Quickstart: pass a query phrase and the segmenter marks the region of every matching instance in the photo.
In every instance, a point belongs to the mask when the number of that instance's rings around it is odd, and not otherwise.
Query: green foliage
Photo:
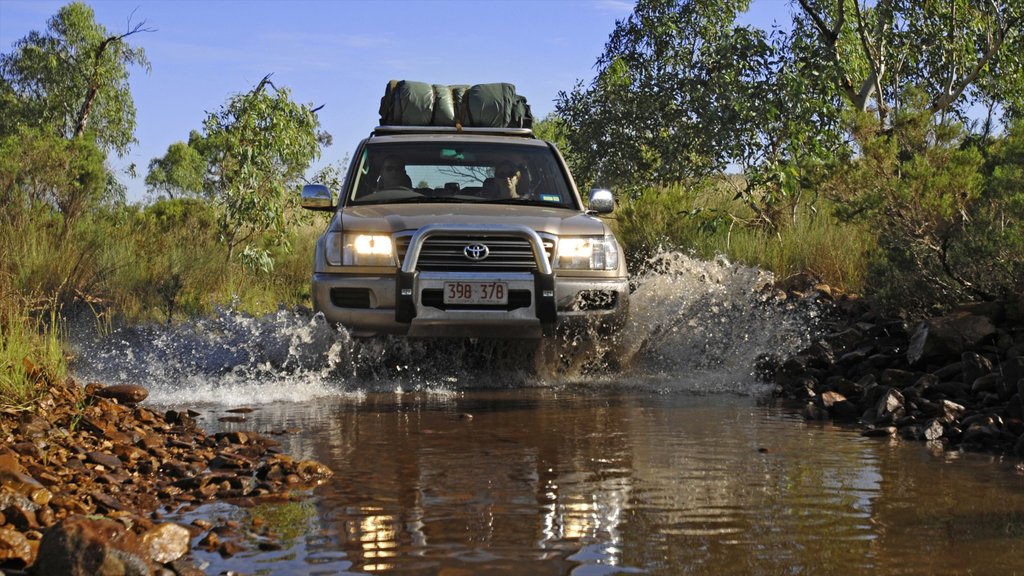
[[[881,124],[888,126],[891,114],[911,105],[921,91],[928,96],[926,110],[932,114],[964,120],[972,108],[981,105],[999,105],[1012,119],[1024,112],[1024,6],[1019,0],[980,2],[972,0],[951,0],[936,2],[882,0],[870,6],[860,2],[833,2],[829,0],[799,0],[802,10],[796,17],[814,54],[829,64],[829,73],[838,92],[852,108],[864,112],[873,108]]]
[[[864,288],[866,270],[875,246],[874,236],[864,224],[844,222],[832,217],[830,209],[816,209],[805,202],[799,205],[800,217],[791,225],[772,233],[746,223],[757,216],[746,204],[734,198],[734,190],[745,186],[738,176],[726,179],[712,178],[664,187],[646,189],[623,203],[617,213],[617,235],[626,247],[627,261],[633,266],[641,265],[660,250],[683,250],[706,260],[722,254],[731,260],[768,269],[780,278],[807,270],[831,286],[844,290],[859,291]]]
[[[130,46],[126,40],[130,35],[143,31],[141,23],[120,34],[112,34],[95,22],[93,10],[84,3],[74,2],[63,7],[49,20],[47,34],[34,31],[15,43],[13,52],[0,55],[0,96],[5,112],[0,117],[0,135],[12,134],[20,126],[30,126],[69,140],[88,133],[100,148],[112,150],[123,155],[134,140],[135,108],[128,86],[129,66],[139,66],[148,70],[149,66],[142,49]]]
[[[173,199],[178,196],[196,195],[202,193],[207,166],[206,160],[200,155],[198,151],[184,142],[177,142],[170,145],[165,155],[151,160],[145,182],[150,191],[157,194],[166,194],[168,198]]]
[[[0,137],[0,220],[11,226],[17,227],[24,224],[27,215],[38,210],[48,208],[59,211],[65,223],[71,223],[88,210],[99,203],[107,189],[108,177],[102,152],[91,141],[83,139],[68,140],[36,129],[21,127],[12,134]]]
[[[34,304],[12,289],[10,277],[0,270],[0,407],[19,409],[27,408],[44,393],[46,381],[57,382],[63,380],[67,371],[66,361],[59,337],[56,314],[50,315],[48,324],[32,317],[29,310]]]
[[[319,122],[312,107],[292,102],[288,89],[275,87],[267,76],[250,92],[233,96],[216,112],[210,114],[204,122],[202,133],[193,131],[187,144],[179,143],[172,145],[164,157],[151,160],[147,183],[154,190],[181,194],[202,191],[218,206],[217,230],[227,249],[226,259],[231,260],[240,246],[243,264],[251,270],[270,271],[274,267],[270,248],[286,240],[285,208],[294,200],[303,173],[320,154],[320,146],[329,142],[329,135],[319,131]]]
[[[618,187],[634,185],[646,186],[704,177],[738,165],[747,174],[746,187],[736,195],[758,214],[759,224],[774,229],[782,205],[813,185],[820,166],[834,156],[843,145],[835,127],[838,116],[837,101],[819,72],[825,65],[814,58],[800,58],[806,43],[803,36],[733,24],[750,2],[731,0],[648,0],[639,2],[628,19],[619,22],[597,64],[599,74],[588,88],[579,83],[570,93],[560,92],[556,109],[566,126],[564,131],[575,172],[583,181]]]

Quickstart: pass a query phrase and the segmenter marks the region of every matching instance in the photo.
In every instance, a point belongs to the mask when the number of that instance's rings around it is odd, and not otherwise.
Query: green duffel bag
[[[404,80],[400,81],[391,80],[386,87],[385,94],[382,98],[380,108],[380,125],[426,126],[430,125],[433,117],[434,99],[434,90],[432,85],[428,83]]]
[[[469,86],[463,85],[450,85],[434,84],[433,86],[435,99],[431,124],[435,126],[456,126],[457,114],[462,95]]]
[[[489,83],[487,84],[477,84],[470,87],[465,94],[462,100],[459,112],[459,117],[462,125],[468,127],[508,127],[512,125],[513,109],[516,102],[515,85],[508,83]]]

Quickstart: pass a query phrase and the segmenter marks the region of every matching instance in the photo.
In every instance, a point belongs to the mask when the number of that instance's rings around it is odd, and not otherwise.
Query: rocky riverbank
[[[314,461],[297,461],[278,451],[279,443],[269,437],[249,432],[204,433],[196,423],[194,412],[170,410],[162,413],[137,405],[148,393],[141,386],[82,386],[71,380],[46,383],[47,393],[33,410],[0,409],[0,571],[6,574],[85,575],[202,574],[188,556],[193,544],[231,556],[247,546],[242,526],[229,521],[216,525],[202,521],[185,526],[162,520],[163,515],[216,499],[254,503],[264,499],[288,498],[292,491],[310,488],[331,475],[330,469]],[[262,526],[261,541],[272,546],[272,527]]]
[[[783,361],[775,370],[776,396],[802,403],[805,418],[816,420],[830,419],[862,426],[864,435],[930,442],[949,450],[984,451],[1024,458],[1024,307],[1020,301],[963,304],[949,314],[914,323],[881,316],[862,301],[843,297],[835,302],[822,336],[799,353]]]

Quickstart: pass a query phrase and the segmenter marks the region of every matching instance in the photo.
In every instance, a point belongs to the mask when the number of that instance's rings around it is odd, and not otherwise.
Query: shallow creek
[[[636,282],[631,325],[614,341],[598,344],[586,337],[542,345],[483,342],[404,341],[385,338],[357,342],[317,318],[286,310],[259,320],[230,312],[192,324],[124,328],[100,337],[82,334],[76,372],[82,380],[141,384],[151,389],[150,406],[193,407],[210,430],[251,430],[274,434],[289,455],[319,460],[333,469],[335,477],[299,499],[247,508],[221,503],[181,512],[179,521],[231,519],[272,526],[279,539],[269,546],[254,535],[247,549],[229,558],[194,551],[208,573],[309,574],[379,573],[442,574],[1024,574],[1024,478],[1013,461],[977,454],[947,453],[924,444],[862,438],[856,429],[809,422],[768,400],[771,385],[757,379],[753,368],[759,356],[791,354],[815,336],[820,313],[811,303],[774,303],[766,274],[722,261],[704,262],[668,253]],[[243,417],[228,410],[249,407]]]

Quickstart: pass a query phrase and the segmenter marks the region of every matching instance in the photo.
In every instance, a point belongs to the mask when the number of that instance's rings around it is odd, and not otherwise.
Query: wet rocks
[[[320,463],[293,459],[279,452],[279,443],[256,433],[237,431],[209,435],[196,425],[197,412],[172,410],[160,414],[134,403],[145,395],[138,390],[92,385],[83,388],[70,381],[49,384],[47,394],[34,412],[0,411],[0,572],[27,571],[37,574],[101,574],[202,573],[189,566],[188,554],[191,538],[201,536],[202,530],[159,521],[161,512],[217,499],[244,499],[248,502],[314,486],[332,473]]]
[[[126,384],[124,385],[114,385],[105,387],[97,388],[92,392],[95,396],[116,400],[122,404],[136,404],[145,400],[148,396],[148,390],[142,386]]]
[[[859,422],[864,428],[863,435],[931,442],[953,449],[982,450],[1024,456],[1024,323],[1017,303],[979,303],[962,305],[950,314],[920,322],[911,331],[905,321],[882,318],[861,301],[843,297],[835,300],[832,318],[824,335],[801,352],[781,362],[775,376],[777,396],[802,402],[805,418]]]

